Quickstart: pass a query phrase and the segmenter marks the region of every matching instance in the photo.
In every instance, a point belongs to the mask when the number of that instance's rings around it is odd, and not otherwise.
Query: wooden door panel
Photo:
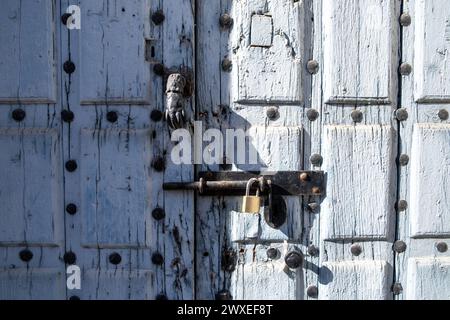
[[[316,107],[321,110],[321,127],[320,154],[323,159],[322,169],[327,173],[327,193],[322,203],[320,217],[320,244],[319,299],[392,299],[391,285],[393,280],[394,260],[393,247],[396,221],[395,209],[397,185],[396,161],[397,157],[398,133],[392,115],[397,106],[399,31],[397,19],[400,11],[399,3],[388,1],[339,1],[323,0],[319,5],[321,18],[314,24],[322,36],[322,42],[318,41],[315,53],[319,60],[321,79],[315,79],[313,89],[316,93]]]
[[[296,2],[277,0],[272,0],[265,2],[254,0],[242,2],[236,1],[234,5],[234,29],[233,50],[240,52],[232,57],[236,60],[236,65],[233,69],[233,76],[236,82],[234,100],[244,104],[265,102],[280,103],[293,103],[300,104],[303,99],[303,74],[302,70],[305,62],[304,51],[304,13],[306,5],[304,1]]]
[[[0,147],[3,151],[0,155],[0,174],[6,183],[0,184],[0,201],[2,205],[2,213],[0,217],[0,243],[11,245],[39,245],[48,246],[61,245],[63,240],[63,223],[60,213],[62,206],[61,201],[62,197],[60,180],[61,176],[60,151],[58,133],[55,129],[12,128],[8,129],[0,129]]]
[[[397,89],[396,80],[397,51],[398,45],[397,40],[397,4],[391,1],[379,0],[353,0],[349,1],[337,0],[324,0],[323,5],[323,30],[324,36],[323,47],[324,65],[326,77],[324,83],[325,102],[331,104],[392,104],[396,102]]]
[[[322,267],[327,270],[326,276],[322,277],[322,281],[330,284],[321,286],[320,285],[319,298],[329,300],[390,300],[392,297],[391,291],[393,266],[385,261],[371,260],[373,261],[346,261],[340,262],[324,263]]]
[[[408,260],[407,275],[407,286],[408,290],[406,294],[406,299],[411,300],[450,300],[450,289],[448,285],[450,282],[450,257],[430,257],[428,258],[411,258]]]
[[[450,182],[447,180],[450,173],[450,145],[448,142],[450,138],[450,125],[446,124],[415,124],[413,131],[410,189],[411,195],[410,221],[411,231],[411,237],[450,237],[450,200],[446,197],[450,189]]]
[[[324,170],[328,173],[327,180],[327,196],[324,201],[321,218],[322,219],[321,238],[327,240],[367,239],[392,240],[394,234],[395,218],[395,203],[396,181],[394,172],[396,152],[396,137],[395,132],[390,125],[383,126],[377,125],[365,125],[358,126],[339,125],[324,127]]]
[[[82,24],[89,27],[80,29],[81,44],[80,49],[80,104],[150,104],[151,91],[151,71],[148,65],[146,55],[152,48],[147,46],[149,27],[150,0],[138,0],[128,1],[122,0],[116,1],[98,0],[92,1],[80,1]]]
[[[151,155],[150,130],[132,130],[111,128],[99,130],[83,129],[81,133],[81,161],[80,166],[82,201],[81,209],[83,213],[82,232],[82,246],[97,247],[150,247],[152,240],[151,229],[151,209],[148,197],[151,193]]]
[[[26,0],[22,1],[6,0],[1,3],[5,9],[0,13],[1,28],[0,41],[3,45],[0,50],[2,58],[0,65],[0,73],[4,75],[0,80],[0,103],[21,103],[26,104],[55,103],[57,82],[56,78],[55,61],[56,48],[55,47],[54,18],[55,2],[43,0]]]
[[[401,94],[402,106],[408,113],[408,119],[400,124],[401,153],[403,158],[400,168],[399,198],[404,204],[398,215],[398,239],[404,243],[405,250],[396,253],[396,282],[400,288],[397,299],[450,299],[448,288],[444,283],[448,283],[448,265],[450,237],[449,220],[448,182],[449,150],[450,129],[448,115],[449,109],[448,68],[448,16],[449,2],[441,0],[429,1],[416,0],[403,2],[403,11],[408,13],[412,22],[403,28],[403,39],[402,62],[411,66],[411,72],[402,76]]]
[[[450,80],[448,76],[450,72],[450,66],[448,62],[450,47],[450,24],[448,14],[450,7],[450,2],[443,0],[436,0],[428,1],[422,0],[415,3],[416,8],[414,44],[415,55],[414,56],[415,82],[414,80],[415,91],[414,96],[416,101],[420,103],[450,103]]]

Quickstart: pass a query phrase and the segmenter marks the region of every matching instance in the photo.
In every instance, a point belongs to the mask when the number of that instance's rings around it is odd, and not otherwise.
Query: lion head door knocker
[[[187,82],[185,77],[179,73],[173,73],[168,76],[166,88],[166,103],[165,118],[170,128],[174,129],[178,129],[184,127],[185,117],[185,113],[184,109],[185,99],[184,93]]]

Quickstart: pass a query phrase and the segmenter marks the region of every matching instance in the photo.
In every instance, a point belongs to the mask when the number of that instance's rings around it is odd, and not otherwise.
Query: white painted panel
[[[411,214],[410,218],[411,234],[414,237],[421,237],[450,236],[450,199],[448,196],[450,193],[450,125],[446,124],[417,124],[414,128],[412,150],[412,155],[410,189]]]
[[[94,300],[147,300],[155,298],[154,292],[154,274],[149,270],[143,270],[135,269],[133,270],[122,269],[118,270],[88,270],[83,274],[82,281],[84,285],[80,294],[83,299]],[[87,293],[87,297],[83,295]]]
[[[150,75],[151,66],[146,60],[146,51],[145,42],[149,27],[149,0],[117,0],[113,2],[106,0],[85,0],[79,2],[82,10],[80,37],[80,96],[81,104],[150,104]]]
[[[65,300],[66,296],[66,287],[65,274],[59,270],[53,269],[4,269],[0,271],[0,299],[5,300]]]
[[[302,128],[298,126],[292,127],[278,127],[256,126],[252,126],[248,132],[249,137],[251,137],[251,151],[255,151],[258,157],[258,169],[265,168],[270,171],[295,171],[301,169],[302,161]]]
[[[412,258],[408,260],[407,279],[406,299],[411,300],[450,300],[450,257],[436,258],[429,257],[431,258]]]
[[[270,101],[284,103],[301,102],[303,98],[303,86],[302,82],[305,59],[303,55],[304,46],[303,42],[304,30],[304,1],[269,0],[264,2],[257,0],[235,1],[234,7],[235,31],[235,37],[233,45],[233,72],[238,92],[234,99],[244,103],[264,103]]]
[[[396,93],[397,55],[397,17],[395,1],[383,0],[323,0],[324,60],[324,72],[325,76],[324,89],[326,102],[332,104],[389,104],[395,102]]]
[[[450,2],[447,0],[416,0],[415,51],[414,49],[415,57],[414,63],[415,71],[415,99],[421,102],[427,103],[440,102],[450,102],[450,65]]]
[[[0,15],[0,57],[0,103],[27,103],[54,102],[56,86],[55,82],[54,55],[53,8],[53,1],[45,0],[2,0]]]
[[[295,250],[296,246],[285,243],[274,243],[270,245],[252,245],[240,245],[237,250],[239,250],[239,261],[232,275],[230,290],[234,300],[297,300],[303,297],[304,285],[304,276],[302,267],[295,270],[287,268],[284,261],[285,253]],[[279,253],[278,257],[273,260],[268,259],[266,252],[269,247],[278,249]]]
[[[149,245],[151,224],[150,219],[149,197],[151,193],[151,183],[150,174],[151,157],[150,134],[149,130],[106,129],[102,130],[96,130],[84,129],[81,134],[81,195],[82,207],[82,243],[86,246],[102,247],[127,246],[139,247]]]
[[[391,288],[392,282],[392,266],[385,261],[374,260],[370,261],[351,261],[324,263],[321,272],[321,278],[319,290],[319,299],[328,300],[387,300],[392,298]]]
[[[59,200],[61,196],[60,176],[59,141],[57,131],[49,129],[0,129],[0,175],[2,182],[0,186],[0,201],[1,205],[0,224],[0,242],[11,244],[26,244],[54,245],[60,242],[62,235],[62,222],[60,218],[62,210],[62,206]]]
[[[395,162],[396,144],[395,133],[391,126],[372,125],[358,126],[349,126],[339,125],[325,127],[323,142],[324,169],[327,174],[327,196],[324,201],[321,217],[321,234],[324,239],[388,239],[393,235],[395,220],[395,212],[394,208],[396,187],[395,176]]]

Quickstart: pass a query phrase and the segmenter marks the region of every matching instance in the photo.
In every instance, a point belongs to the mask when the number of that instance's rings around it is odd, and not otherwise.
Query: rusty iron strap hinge
[[[171,182],[163,184],[163,190],[192,190],[197,191],[203,196],[213,196],[217,195],[226,196],[239,196],[244,194],[248,181],[252,178],[256,178],[261,182],[259,187],[263,194],[267,194],[268,190],[267,186],[270,184],[272,195],[297,196],[321,196],[325,195],[325,173],[321,171],[282,171],[273,173],[239,172],[208,172],[199,172],[197,182]]]

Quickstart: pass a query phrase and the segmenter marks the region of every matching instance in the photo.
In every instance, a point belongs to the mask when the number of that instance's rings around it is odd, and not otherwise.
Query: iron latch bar
[[[263,194],[268,194],[268,184],[270,184],[272,194],[276,195],[293,196],[320,196],[325,194],[325,173],[321,171],[283,171],[272,173],[242,172],[200,172],[198,175],[198,181],[194,182],[171,182],[163,184],[163,190],[192,190],[197,191],[204,196],[213,196],[217,195],[228,196],[239,196],[244,195],[247,183],[252,178],[256,178],[260,180],[260,189]]]

